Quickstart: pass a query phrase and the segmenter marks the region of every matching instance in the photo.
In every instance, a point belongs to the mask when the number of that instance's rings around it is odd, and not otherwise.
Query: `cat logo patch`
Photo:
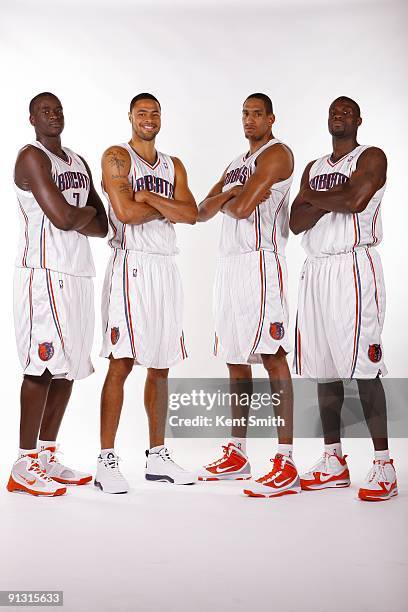
[[[112,345],[116,345],[120,337],[120,334],[119,327],[112,327],[111,330],[111,341]]]
[[[50,360],[53,356],[54,354],[54,350],[53,343],[51,342],[44,342],[38,345],[38,354],[40,358],[42,361],[46,361]]]
[[[280,340],[284,337],[285,333],[284,327],[282,322],[275,322],[270,324],[270,334],[272,338],[276,340]]]
[[[373,345],[369,345],[368,354],[369,359],[373,362],[377,363],[381,360],[382,356],[382,350],[380,345],[378,344],[371,344]]]

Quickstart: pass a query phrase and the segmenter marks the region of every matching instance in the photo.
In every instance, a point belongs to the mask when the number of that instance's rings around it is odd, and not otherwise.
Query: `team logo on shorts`
[[[111,341],[112,345],[116,345],[120,337],[120,334],[119,327],[112,327],[111,330]]]
[[[282,322],[275,322],[270,324],[270,334],[273,339],[277,340],[281,340],[284,336],[285,332],[284,327]]]
[[[38,345],[38,354],[40,358],[42,361],[46,361],[50,360],[53,356],[54,354],[54,350],[53,343],[51,342],[44,342]]]
[[[380,345],[378,344],[371,344],[373,345],[369,345],[368,354],[369,359],[373,362],[376,363],[380,361],[382,357],[382,350]]]

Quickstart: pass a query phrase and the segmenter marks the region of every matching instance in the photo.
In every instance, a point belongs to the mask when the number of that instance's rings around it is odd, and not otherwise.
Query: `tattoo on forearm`
[[[130,184],[121,184],[119,187],[119,192],[122,193],[132,194],[133,192],[133,191]],[[113,178],[115,178],[114,176]]]

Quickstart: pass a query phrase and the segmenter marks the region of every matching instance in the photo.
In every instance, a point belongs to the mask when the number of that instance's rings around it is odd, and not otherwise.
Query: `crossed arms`
[[[358,213],[364,210],[375,193],[386,183],[387,161],[384,151],[375,147],[371,147],[363,152],[358,160],[356,171],[352,173],[348,182],[337,186],[327,191],[320,191],[312,190],[309,185],[309,173],[314,161],[310,162],[306,167],[302,176],[300,190],[292,205],[290,217],[290,228],[293,233],[298,234],[312,228],[318,221],[322,217],[329,212],[350,213]]]
[[[94,187],[90,170],[86,162],[81,158],[85,165],[90,179],[90,190],[86,206],[78,208],[68,203],[54,182],[51,172],[51,163],[47,155],[36,147],[28,145],[19,152],[15,167],[15,181],[18,187],[27,191],[31,191],[46,216],[59,229],[65,231],[75,230],[87,236],[105,237],[107,233],[108,226],[106,214],[103,204]]]
[[[290,150],[283,144],[275,144],[267,149],[257,157],[255,171],[248,179],[243,186],[236,186],[227,191],[222,192],[226,171],[222,175],[221,179],[216,183],[207,196],[199,206],[198,221],[204,222],[215,216],[218,212],[222,212],[236,219],[246,219],[252,214],[258,204],[266,200],[270,195],[270,190],[273,185],[290,177],[293,171],[293,156]]]
[[[123,147],[113,146],[105,151],[102,158],[102,178],[104,188],[108,195],[116,216],[122,223],[138,225],[157,219],[165,218],[174,223],[183,223],[194,224],[197,219],[197,207],[193,196],[188,186],[186,170],[178,158],[172,157],[175,173],[174,199],[167,198],[146,190],[134,192],[128,180],[131,164],[130,154]]]

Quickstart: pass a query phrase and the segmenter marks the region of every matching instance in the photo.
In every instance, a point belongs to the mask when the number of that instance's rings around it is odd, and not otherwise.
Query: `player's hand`
[[[147,203],[147,197],[148,191],[146,190],[139,190],[134,193],[134,201],[140,203]]]
[[[264,202],[270,198],[271,196],[271,189],[269,188],[264,194],[261,198],[259,202],[260,203]]]
[[[231,198],[239,196],[242,191],[243,187],[242,185],[237,185],[233,187],[228,191],[229,196],[230,194],[231,196]]]

